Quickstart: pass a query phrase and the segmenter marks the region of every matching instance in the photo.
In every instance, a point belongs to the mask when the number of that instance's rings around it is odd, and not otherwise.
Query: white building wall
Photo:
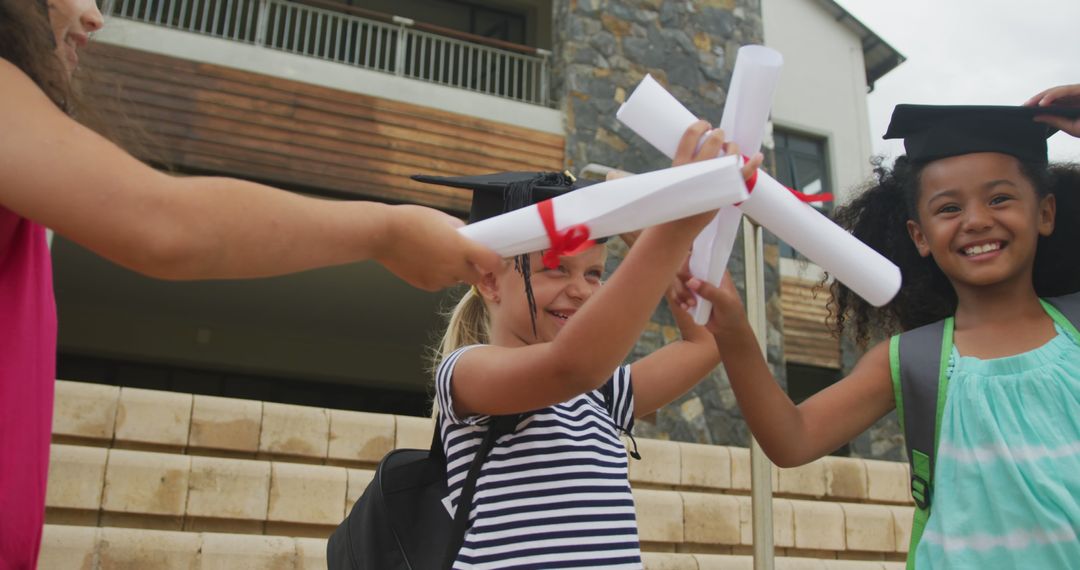
[[[765,44],[783,53],[784,65],[773,108],[773,122],[778,127],[826,137],[833,190],[841,204],[871,172],[869,161],[871,154],[863,54],[859,36],[836,20],[815,0],[762,0]]]
[[[762,0],[765,44],[783,53],[784,64],[774,101],[772,118],[775,128],[799,131],[826,139],[832,190],[838,204],[844,203],[871,174],[870,158],[872,150],[869,131],[864,60],[859,35],[834,19],[816,0]],[[823,276],[818,266],[782,258],[780,271],[785,275],[795,275],[815,281]]]

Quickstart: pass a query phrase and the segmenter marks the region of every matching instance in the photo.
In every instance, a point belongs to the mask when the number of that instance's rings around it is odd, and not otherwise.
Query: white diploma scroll
[[[748,45],[739,48],[720,125],[727,138],[736,144],[743,155],[753,157],[760,149],[770,112],[773,97],[783,63],[782,55],[778,51],[759,45]],[[691,255],[691,267],[700,267],[700,273],[693,273],[698,277],[715,285],[719,284],[730,258],[741,224],[741,213],[732,205],[718,212],[715,227],[707,227],[697,239]],[[711,311],[711,302],[699,297],[693,316],[695,323],[702,325],[707,322]]]
[[[586,225],[592,240],[641,229],[723,207],[746,199],[748,195],[740,171],[740,160],[736,157],[723,157],[715,159],[617,179],[588,186],[559,196],[551,200],[557,232],[576,225]],[[462,234],[492,249],[506,257],[547,249],[551,243],[537,208],[533,205],[465,226],[459,229]]]
[[[794,197],[791,192],[759,169],[756,185],[748,199],[738,205],[739,209],[794,247],[870,303],[879,306],[889,302],[899,289],[901,278],[899,268],[845,231],[815,209]],[[695,119],[680,103],[648,76],[626,102],[617,116],[629,127],[658,149],[674,149],[685,130]],[[711,253],[720,250],[721,254],[706,262],[691,259],[691,271],[698,277],[718,283],[738,229],[732,226],[739,218],[731,212],[722,212],[695,242],[695,251],[700,246]],[[658,117],[683,117],[678,124],[661,126],[651,122]],[[708,279],[715,269],[716,280]]]
[[[743,155],[752,156],[760,149],[783,59],[780,53],[764,46],[748,45],[739,49],[720,126],[728,140],[735,142]],[[616,114],[619,119],[669,157],[673,158],[680,136],[697,119],[648,75]],[[691,272],[696,276],[715,285],[719,284],[730,257],[740,225],[741,212],[730,207],[722,210],[695,240],[690,262]],[[693,317],[699,325],[707,322],[712,304],[699,296]],[[663,126],[653,123],[661,120],[671,121]]]
[[[787,188],[763,171],[759,170],[756,184],[749,198],[738,206],[745,214],[792,246],[872,305],[881,306],[889,302],[899,290],[901,283],[901,271],[896,265],[837,225],[816,209],[800,200]]]

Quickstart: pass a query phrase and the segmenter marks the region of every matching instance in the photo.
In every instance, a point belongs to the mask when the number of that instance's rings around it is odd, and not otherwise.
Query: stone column
[[[737,49],[742,45],[762,42],[763,30],[758,0],[555,0],[554,9],[553,99],[564,112],[566,123],[566,162],[569,169],[578,170],[592,162],[639,172],[670,166],[670,161],[615,120],[615,111],[647,72],[663,84],[694,113],[714,124],[719,123]],[[637,426],[635,433],[643,436],[712,444],[749,445],[749,434],[722,368],[718,368],[688,393]],[[782,383],[784,374],[779,295],[779,252],[775,239],[769,237],[765,247],[766,294],[768,299],[768,360]],[[669,309],[662,303],[629,359],[635,360],[679,336]],[[627,251],[618,239],[609,241],[609,271],[614,269]],[[743,273],[742,246],[738,242],[730,267],[741,290]]]

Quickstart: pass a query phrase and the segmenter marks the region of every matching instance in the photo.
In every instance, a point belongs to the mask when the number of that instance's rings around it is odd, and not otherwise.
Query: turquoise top
[[[1057,336],[1039,348],[1017,355],[989,360],[960,356],[954,345],[950,359],[948,393],[942,418],[936,458],[933,507],[915,556],[916,569],[958,569],[1071,568],[1080,565],[1080,409],[1080,345],[1057,324]]]

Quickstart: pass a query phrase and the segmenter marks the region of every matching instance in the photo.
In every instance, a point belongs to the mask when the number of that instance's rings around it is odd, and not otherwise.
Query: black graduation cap
[[[436,184],[474,191],[468,222],[471,223],[489,218],[555,197],[570,191],[594,184],[596,181],[577,180],[567,172],[545,172],[524,171],[520,172],[504,172],[471,176],[441,176],[413,175],[412,179],[420,182]]]
[[[925,162],[958,155],[981,152],[998,152],[1014,156],[1024,162],[1047,163],[1046,139],[1057,130],[1048,125],[1032,120],[1037,115],[1053,115],[1071,118],[1080,117],[1080,108],[1063,107],[995,106],[949,106],[901,104],[896,106],[884,139],[903,138],[908,158],[916,162]]]
[[[567,172],[514,171],[481,175],[448,177],[444,176],[415,175],[410,178],[416,181],[472,190],[473,196],[468,222],[472,223],[538,203],[599,182],[588,180],[578,180]],[[524,276],[526,293],[533,320],[533,331],[535,335],[535,320],[536,308],[531,286],[531,269],[527,254],[515,257],[515,269]],[[603,243],[606,239],[597,239],[596,243]]]

